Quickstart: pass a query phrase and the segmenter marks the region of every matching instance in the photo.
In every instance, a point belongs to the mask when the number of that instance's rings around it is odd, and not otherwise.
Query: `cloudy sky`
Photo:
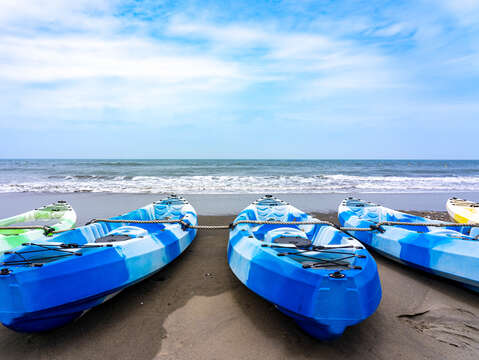
[[[0,158],[25,157],[206,158],[479,158],[479,0],[349,1],[208,1],[22,0],[5,0],[0,6]]]

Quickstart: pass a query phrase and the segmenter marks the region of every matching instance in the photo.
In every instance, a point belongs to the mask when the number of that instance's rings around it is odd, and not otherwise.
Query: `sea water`
[[[291,193],[375,193],[388,192],[401,193],[458,192],[479,191],[479,161],[467,160],[186,160],[170,160],[54,159],[2,159],[0,163],[0,192],[110,192],[163,194],[161,193],[204,194]]]

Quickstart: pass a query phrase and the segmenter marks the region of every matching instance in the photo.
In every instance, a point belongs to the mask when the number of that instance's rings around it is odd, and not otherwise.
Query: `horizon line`
[[[126,158],[116,157],[66,157],[62,158],[46,157],[37,157],[39,158],[31,157],[9,158],[4,158],[0,157],[0,161],[5,160],[123,160],[197,160],[223,160],[227,161],[250,160],[267,160],[274,161],[272,160],[309,161],[342,161],[346,160],[359,161],[479,161],[477,158],[464,158],[460,159],[456,158],[252,158],[205,158],[190,158],[186,157],[176,158],[159,158],[147,157],[143,158],[139,157]]]

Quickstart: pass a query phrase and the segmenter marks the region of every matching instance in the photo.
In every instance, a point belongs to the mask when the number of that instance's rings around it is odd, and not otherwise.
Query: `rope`
[[[429,227],[479,227],[479,223],[470,223],[466,224],[460,223],[417,223],[390,221],[385,221],[383,222],[379,222],[375,224],[371,224],[369,228],[344,227],[340,227],[339,229],[344,232],[355,231],[372,231],[377,230],[383,234],[386,230],[381,226],[392,226],[396,225],[405,226],[415,226],[419,227],[424,226]]]
[[[56,232],[53,227],[45,225],[40,225],[34,226],[36,225],[33,225],[29,226],[6,226],[0,227],[0,230],[34,230],[38,229],[39,230],[43,230],[44,234],[47,236]]]
[[[414,226],[422,226],[441,227],[479,227],[479,223],[466,223],[468,224],[460,223],[408,223],[404,222],[388,221],[384,221],[386,222],[381,222],[377,223],[377,226],[387,225],[385,226],[393,225]]]
[[[111,219],[94,219],[87,223],[87,225],[94,223],[100,222],[115,223],[127,223],[150,224],[159,224],[164,223],[175,224],[179,224],[186,228],[211,230],[214,229],[229,229],[232,225],[193,225],[187,222],[182,219],[175,219],[153,220],[133,220]]]
[[[191,225],[186,223],[186,224],[182,222],[182,224],[189,228],[195,229],[214,230],[230,229],[233,226],[231,225]]]
[[[156,224],[167,223],[172,224],[177,223],[181,224],[186,227],[190,227],[194,226],[186,222],[181,219],[166,219],[160,220],[162,219],[156,220],[137,220],[117,219],[93,219],[89,221],[84,225],[89,225],[95,223],[101,222],[112,223],[125,223],[148,224]],[[68,231],[77,229],[79,227],[74,227],[75,228],[53,231],[52,234],[57,234],[62,233]]]
[[[456,227],[479,227],[479,223],[462,224],[454,223],[413,223],[389,221],[380,222],[373,224],[368,228],[340,227],[330,222],[318,220],[306,221],[281,221],[269,220],[265,221],[257,220],[239,220],[228,225],[193,225],[181,219],[140,220],[118,219],[93,219],[85,225],[101,222],[112,223],[153,224],[180,224],[184,230],[188,229],[202,229],[206,230],[229,229],[234,229],[237,225],[242,224],[275,225],[326,225],[331,226],[350,235],[347,231],[372,231],[377,230],[384,233],[385,229],[381,226],[392,226],[396,225],[409,226]],[[20,259],[0,263],[1,266],[16,265],[25,265],[42,266],[44,261],[62,257],[83,254],[70,250],[91,247],[97,247],[112,246],[108,244],[103,245],[91,244],[82,245],[76,244],[49,244],[27,243],[23,245],[33,245],[38,246],[39,250],[4,252],[7,254],[16,254]],[[348,245],[334,248],[323,246],[312,246],[311,249],[307,249],[295,246],[296,252],[288,252],[278,253],[278,256],[295,256],[314,261],[312,264],[304,264],[303,267],[312,268],[319,268],[333,265],[347,267],[354,269],[361,269],[347,263],[343,263],[344,260],[355,257],[363,257],[363,255],[357,255],[353,253],[334,251],[343,248],[349,248],[358,249],[354,246]],[[0,229],[43,229],[46,235],[55,234],[75,229],[53,231],[55,230],[51,227],[47,226],[16,226],[12,227],[0,227]],[[31,258],[25,258],[22,254],[33,253],[52,250],[61,253],[61,255]],[[318,258],[304,254],[311,252],[320,252],[341,255],[346,255],[342,258],[330,259],[324,259]],[[266,246],[278,248],[292,248],[288,246],[262,244]]]
[[[140,220],[118,219],[93,219],[86,223],[86,225],[88,225],[99,222],[116,223],[136,223],[143,224],[162,223],[181,223],[184,221],[180,219],[174,219],[152,220]]]
[[[233,223],[231,227],[234,227],[239,224],[262,224],[283,225],[327,225],[332,226],[337,228],[337,225],[327,221],[316,220],[310,221],[270,221],[250,220],[240,220],[238,221]]]
[[[452,223],[417,223],[390,221],[379,222],[375,224],[371,224],[369,228],[347,227],[340,227],[335,224],[328,221],[315,220],[309,221],[281,221],[269,220],[265,221],[257,220],[239,220],[228,225],[193,225],[181,219],[140,220],[120,219],[91,219],[86,225],[100,222],[111,223],[153,224],[179,224],[184,228],[200,230],[221,230],[234,229],[237,225],[242,224],[273,225],[328,225],[344,232],[353,231],[372,231],[377,230],[381,232],[386,231],[381,226],[392,226],[396,225],[405,226],[420,226],[443,227],[479,227],[479,223],[470,223],[466,224]],[[51,227],[47,226],[16,226],[12,227],[0,227],[0,230],[31,229],[40,229],[44,231],[45,235],[56,234],[75,229],[55,230]]]
[[[316,225],[320,224],[336,227],[338,226],[328,221],[321,221],[317,220],[311,221],[271,221],[249,220],[240,220],[228,225],[193,225],[181,219],[148,220],[139,220],[117,219],[91,219],[86,225],[100,222],[113,223],[152,224],[159,224],[163,223],[176,224],[180,224],[185,228],[209,230],[225,230],[233,228],[240,224],[260,224],[283,225]],[[60,230],[59,231],[55,231],[52,233],[60,233],[69,230]]]
[[[15,230],[32,229],[42,229],[45,227],[43,226],[37,226],[34,225],[30,226],[4,226],[0,227],[0,230]]]

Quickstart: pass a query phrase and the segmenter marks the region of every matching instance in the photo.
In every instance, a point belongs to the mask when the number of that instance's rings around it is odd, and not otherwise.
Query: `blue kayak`
[[[388,226],[384,225],[378,230],[363,232],[357,231],[349,232],[363,243],[380,253],[392,259],[410,266],[417,268],[457,281],[474,290],[479,291],[479,241],[475,238],[478,229],[467,227],[450,227],[414,226],[400,225]],[[398,222],[440,224],[445,222],[429,219],[397,211],[365,201],[350,198],[343,201],[339,207],[339,220],[342,226],[349,227],[367,228],[380,222],[389,221]]]
[[[346,327],[359,323],[374,313],[380,302],[382,293],[376,263],[366,249],[356,240],[332,226],[325,224],[301,225],[269,224],[250,224],[240,223],[231,227],[228,248],[228,261],[231,269],[238,279],[252,291],[276,305],[278,309],[295,320],[300,327],[314,337],[325,340],[337,337],[345,331]],[[253,203],[240,213],[234,223],[244,220],[265,221],[287,221],[302,222],[315,221],[310,215],[278,199],[271,197],[264,197]]]
[[[48,242],[31,244],[16,248],[0,257],[0,293],[2,297],[0,304],[0,322],[10,329],[23,332],[33,332],[49,330],[63,325],[77,318],[91,308],[102,303],[127,287],[157,272],[181,254],[193,240],[197,230],[183,228],[180,224],[139,224],[129,223],[128,220],[168,220],[183,219],[186,223],[197,225],[197,216],[193,207],[183,198],[172,196],[113,219],[126,220],[119,223],[98,222],[62,233]]]

